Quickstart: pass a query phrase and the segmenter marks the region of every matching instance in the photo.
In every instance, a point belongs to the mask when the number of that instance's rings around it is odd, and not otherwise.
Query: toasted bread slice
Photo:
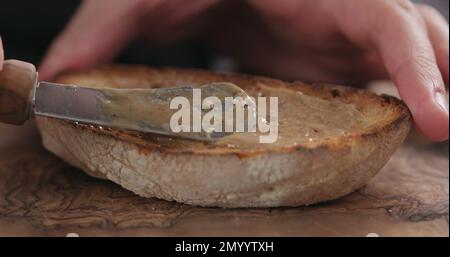
[[[153,197],[201,206],[242,207],[270,207],[307,205],[341,197],[361,187],[383,167],[397,147],[403,142],[411,127],[411,117],[405,105],[397,99],[386,96],[379,96],[363,90],[331,85],[309,85],[299,82],[289,83],[269,78],[232,74],[221,74],[197,70],[169,69],[155,69],[146,67],[113,65],[99,68],[90,71],[69,73],[59,76],[55,81],[62,83],[99,87],[134,88],[168,87],[188,84],[196,86],[212,82],[232,82],[254,95],[262,88],[276,89],[272,96],[282,91],[285,97],[280,99],[280,111],[287,123],[291,124],[291,129],[286,129],[280,124],[280,142],[272,145],[256,144],[233,145],[233,139],[224,144],[213,144],[139,133],[100,128],[56,119],[35,116],[46,148],[72,165],[78,167],[94,177],[108,179],[143,197]],[[316,126],[312,131],[318,135],[311,137],[301,134],[306,130],[299,130],[295,122],[301,118],[308,122],[313,115]],[[299,94],[316,99],[320,104],[311,107],[308,101],[296,108],[298,100],[289,97]],[[340,110],[340,104],[345,107],[347,111]],[[343,125],[342,131],[335,129]],[[308,113],[301,109],[309,109]],[[289,112],[282,111],[291,108]]]

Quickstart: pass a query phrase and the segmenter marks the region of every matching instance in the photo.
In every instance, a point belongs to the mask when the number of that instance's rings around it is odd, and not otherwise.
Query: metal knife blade
[[[192,100],[193,87],[184,87],[149,89],[128,89],[94,88],[58,84],[45,82],[40,82],[36,88],[34,100],[34,114],[43,116],[120,129],[159,134],[198,140],[214,141],[230,134],[219,132],[189,132],[173,133],[169,126],[170,119],[175,111],[170,109],[170,100],[177,96],[183,96]],[[202,96],[220,95],[225,96],[246,95],[244,91],[235,85],[228,83],[212,83],[201,87]]]

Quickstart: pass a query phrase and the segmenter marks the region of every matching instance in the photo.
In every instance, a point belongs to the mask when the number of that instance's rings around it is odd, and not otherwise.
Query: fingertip
[[[445,141],[449,139],[449,125],[448,98],[442,92],[437,92],[434,99],[420,103],[419,107],[411,108],[414,121],[416,128],[425,136],[429,139],[433,141]]]
[[[424,136],[433,141],[444,141],[449,139],[449,106],[448,99],[442,78],[435,64],[425,65],[423,63],[419,66],[417,62],[410,62],[397,71],[395,79],[401,97],[405,102],[412,114],[416,127]]]
[[[418,131],[430,140],[436,142],[440,142],[447,141],[449,138],[449,127],[448,122],[449,124],[448,116],[445,123],[439,124],[423,124],[415,121],[415,125]]]

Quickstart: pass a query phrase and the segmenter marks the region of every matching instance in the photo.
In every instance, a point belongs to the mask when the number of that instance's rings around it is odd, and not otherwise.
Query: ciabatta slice
[[[363,186],[382,168],[399,145],[403,142],[411,127],[411,117],[405,105],[397,99],[386,96],[378,96],[363,90],[331,85],[308,85],[299,82],[289,83],[267,78],[233,74],[221,74],[197,70],[169,69],[156,69],[140,66],[127,66],[113,65],[82,72],[74,72],[59,76],[55,82],[100,87],[139,88],[164,87],[189,84],[195,86],[212,82],[231,82],[250,92],[257,92],[261,87],[283,90],[285,94],[301,94],[324,101],[310,114],[318,116],[318,135],[311,140],[303,140],[295,131],[279,132],[283,137],[279,145],[269,147],[256,144],[232,146],[228,144],[214,145],[148,134],[113,130],[37,116],[36,120],[46,148],[72,165],[78,167],[94,177],[108,179],[143,197],[153,197],[201,206],[242,207],[270,207],[307,205],[341,197]],[[358,118],[358,123],[342,133],[333,132],[338,124],[344,125]],[[331,107],[340,103],[358,112],[358,117]],[[292,119],[299,117],[308,120],[308,116],[299,108],[300,117],[292,111]],[[285,106],[298,106],[294,103],[284,102]],[[289,102],[296,98],[285,97]]]

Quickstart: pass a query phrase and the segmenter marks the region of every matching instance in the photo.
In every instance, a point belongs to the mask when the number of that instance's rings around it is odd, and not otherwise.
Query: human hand
[[[205,35],[217,49],[235,58],[243,69],[283,78],[313,81],[356,84],[374,79],[391,78],[396,84],[402,97],[412,112],[417,128],[430,139],[439,141],[448,139],[449,127],[448,103],[443,78],[448,83],[449,44],[448,23],[431,7],[417,6],[406,0],[352,0],[330,1],[295,0],[275,1],[268,0],[228,1],[201,0],[186,4],[181,0],[146,0],[123,1],[98,0],[84,2],[68,26],[51,47],[40,69],[41,78],[48,78],[63,70],[86,68],[112,59],[117,52],[140,34],[144,34],[150,42],[164,44],[174,42],[207,28]],[[216,4],[220,6],[214,21],[205,19],[201,14]]]
[[[424,5],[415,5],[406,0],[347,0],[335,1],[287,0],[283,1],[261,0],[252,0],[250,8],[255,9],[260,17],[250,16],[248,8],[243,11],[242,19],[230,19],[220,29],[216,29],[218,35],[213,35],[212,40],[218,49],[235,58],[244,69],[259,73],[270,74],[276,77],[291,79],[298,79],[314,82],[324,82],[357,84],[376,79],[390,78],[395,82],[401,96],[411,111],[417,128],[429,139],[439,141],[448,139],[449,125],[448,102],[443,81],[449,82],[449,30],[447,22],[436,10]],[[255,23],[257,17],[261,22]]]
[[[132,41],[143,36],[149,43],[160,45],[169,44],[180,40],[200,30],[207,21],[201,16],[208,8],[221,1],[211,0],[202,0],[190,1],[187,5],[185,0],[101,0],[90,1],[84,0],[81,4],[74,16],[63,31],[52,44],[39,68],[40,79],[46,80],[51,78],[58,73],[65,70],[89,68],[100,63],[111,61],[119,51]]]

